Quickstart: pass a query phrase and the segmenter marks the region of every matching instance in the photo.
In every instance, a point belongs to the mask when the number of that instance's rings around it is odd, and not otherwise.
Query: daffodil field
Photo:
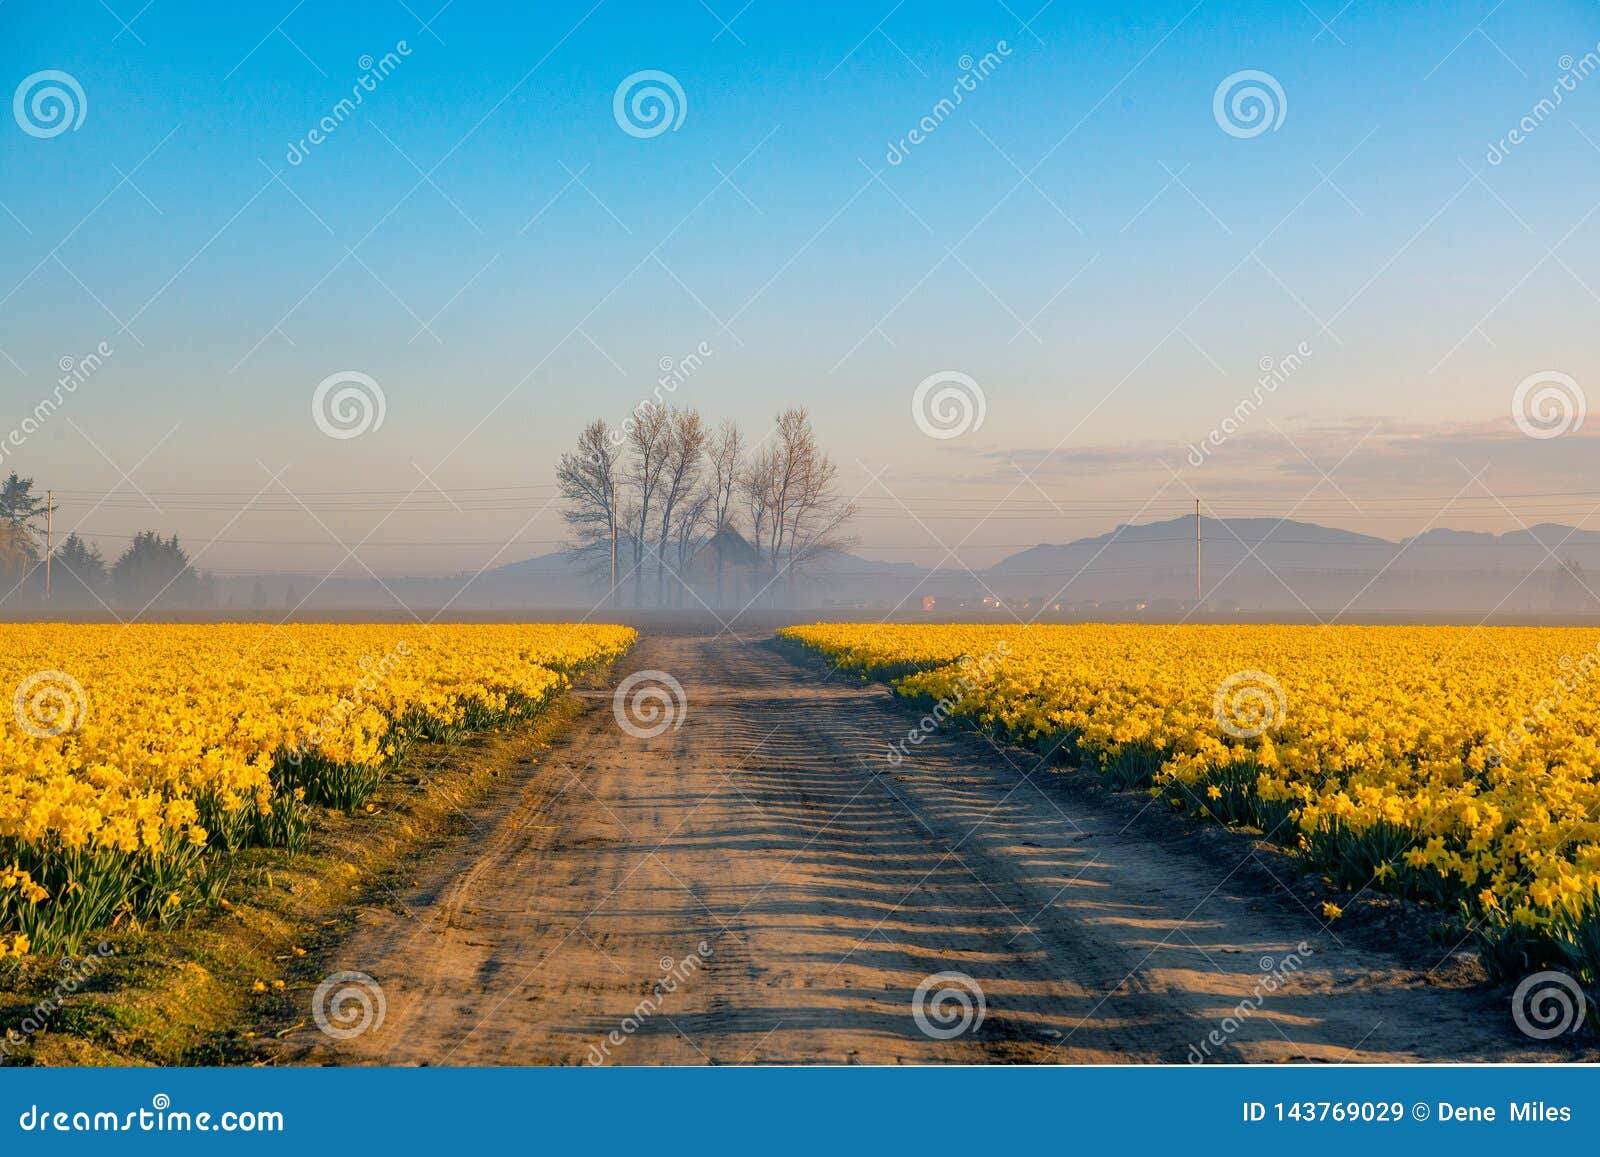
[[[203,625],[45,625],[0,625],[0,687],[12,695],[12,712],[0,716],[0,956],[75,945],[87,932],[126,922],[161,925],[218,896],[231,852],[250,845],[296,846],[304,839],[309,804],[356,809],[416,740],[453,740],[467,731],[533,715],[568,686],[571,674],[616,659],[636,638],[626,627],[559,625]]]
[[[1039,745],[1199,815],[1258,828],[1348,889],[1389,891],[1459,911],[1493,969],[1562,965],[1600,983],[1600,631],[1562,628],[1143,625],[1023,626],[824,625],[789,628],[779,633],[824,655],[841,671],[891,680],[898,694],[933,708],[925,719],[954,721],[1006,740]],[[900,741],[885,753],[892,762],[915,758],[915,745]]]

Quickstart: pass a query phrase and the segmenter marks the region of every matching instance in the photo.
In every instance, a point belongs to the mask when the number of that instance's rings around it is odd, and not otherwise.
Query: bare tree
[[[635,604],[642,602],[644,564],[649,540],[650,518],[668,453],[672,424],[672,412],[664,406],[647,402],[635,410],[634,422],[628,432],[628,441],[631,454],[628,475],[631,490],[627,521],[632,539]]]
[[[775,428],[775,437],[777,469],[771,490],[773,506],[772,515],[773,535],[771,562],[774,578],[778,575],[788,538],[793,528],[790,521],[794,518],[793,503],[797,495],[800,476],[806,468],[807,459],[816,451],[806,412],[799,408],[792,408],[779,414]]]
[[[712,492],[703,487],[688,495],[688,499],[679,503],[679,512],[675,520],[675,566],[680,574],[697,548],[696,539],[698,532],[710,523],[711,516]],[[687,584],[681,581],[676,586],[672,602],[676,605],[683,605],[683,591]]]
[[[855,545],[857,540],[847,533],[847,526],[858,510],[854,502],[842,498],[836,493],[837,466],[816,444],[807,431],[803,452],[796,459],[797,466],[795,478],[788,491],[789,528],[785,537],[786,565],[791,579],[802,571],[808,563],[827,554],[842,552]]]
[[[611,431],[602,420],[590,424],[579,437],[575,450],[561,456],[557,474],[558,489],[566,502],[563,518],[601,570],[610,558],[613,600],[628,580],[617,573],[619,554],[631,555],[634,605],[643,605],[644,571],[653,554],[657,573],[656,603],[682,604],[682,591],[666,592],[668,568],[680,574],[703,542],[737,527],[747,531],[756,566],[770,589],[783,579],[789,587],[806,565],[827,553],[846,549],[853,541],[844,532],[856,508],[836,494],[837,467],[821,449],[804,408],[780,413],[774,433],[751,453],[732,421],[711,432],[697,412],[647,403],[635,410],[623,432]],[[718,597],[722,592],[723,543],[718,544]]]
[[[656,550],[657,558],[657,603],[664,604],[667,547],[677,527],[675,516],[681,517],[684,505],[692,504],[692,497],[697,489],[707,437],[704,423],[697,411],[690,409],[670,410],[661,475],[661,508]]]
[[[772,557],[772,545],[769,539],[775,521],[774,517],[776,480],[780,472],[779,451],[775,445],[766,442],[749,457],[738,476],[738,488],[750,530],[750,542],[760,560]]]
[[[744,450],[742,435],[735,422],[726,418],[708,440],[706,454],[710,473],[708,481],[710,504],[708,515],[714,533],[729,524]]]
[[[702,509],[713,541],[731,527],[732,510],[738,488],[744,450],[742,435],[736,423],[724,418],[715,434],[709,437],[706,454],[709,471]],[[722,600],[724,581],[725,544],[719,542],[716,552],[716,594],[719,605]]]
[[[579,538],[581,551],[597,559],[605,555],[609,561],[610,585],[609,600],[615,600],[618,583],[618,547],[621,523],[618,505],[618,463],[620,448],[603,420],[595,420],[581,432],[575,450],[563,454],[559,460],[556,477],[559,491],[568,504],[562,511],[563,519]]]
[[[779,414],[772,439],[750,459],[739,481],[758,549],[769,571],[769,588],[782,577],[789,588],[803,566],[828,553],[846,549],[854,543],[844,530],[857,511],[855,505],[839,497],[835,489],[837,467],[819,446],[805,408],[793,408]]]
[[[774,512],[777,529],[773,558],[775,569],[780,558],[789,588],[805,565],[826,554],[841,551],[854,544],[854,540],[846,535],[845,528],[856,512],[855,505],[836,494],[837,467],[819,446],[805,408],[794,408],[779,414],[776,431],[781,472],[773,489],[776,505]]]

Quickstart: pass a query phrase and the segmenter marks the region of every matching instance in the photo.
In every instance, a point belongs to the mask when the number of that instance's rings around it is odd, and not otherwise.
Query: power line
[[[317,489],[291,492],[293,497],[370,498],[409,496],[437,501],[452,495],[508,493],[553,492],[559,488],[550,483],[524,484],[465,487],[404,487],[393,489]],[[1377,503],[1399,502],[1431,505],[1435,510],[1465,502],[1493,502],[1556,497],[1582,503],[1586,499],[1600,500],[1600,489],[1578,490],[1446,495],[1411,494],[1356,496],[1360,502]],[[1063,507],[1091,506],[1127,509],[1141,505],[1138,499],[1121,500],[1043,495],[1039,497],[1001,496],[1006,503]],[[219,499],[233,497],[284,500],[275,494],[262,497],[258,490],[161,490],[144,488],[138,492],[153,497]],[[855,502],[916,502],[993,504],[996,497],[940,495],[862,495]],[[123,486],[109,490],[55,489],[55,495],[94,500],[135,497]],[[1207,506],[1227,505],[1231,507],[1272,504],[1255,494],[1217,494],[1206,500]],[[1296,506],[1315,504],[1351,505],[1343,496],[1313,495],[1275,505]],[[1192,499],[1157,499],[1149,505],[1190,511]],[[974,483],[970,485],[1000,485],[995,483]]]
[[[536,513],[544,509],[558,515],[560,508],[552,503],[492,504],[430,502],[386,505],[322,503],[253,503],[248,505],[162,501],[158,504],[143,501],[57,502],[62,508],[160,514],[170,511],[235,515],[314,513],[342,514],[377,513],[398,516],[427,513]],[[1524,504],[1513,507],[1464,507],[1441,511],[1438,507],[1324,508],[1212,506],[1226,513],[1206,515],[1207,519],[1312,521],[1318,519],[1375,520],[1495,517],[1514,520],[1518,515],[1589,520],[1600,516],[1593,504],[1573,503],[1535,506]],[[1061,519],[1095,519],[1122,524],[1137,513],[1143,523],[1187,520],[1193,510],[1173,513],[1124,505],[1095,509],[1010,508],[1002,506],[981,510],[906,505],[858,508],[856,518],[892,518],[911,517],[984,520],[1002,518],[1050,521]]]
[[[556,546],[572,540],[563,538],[484,538],[480,539],[411,539],[405,542],[398,539],[384,539],[359,543],[361,547],[376,546]],[[327,536],[321,538],[214,538],[205,540],[217,546],[324,546],[333,549],[351,549],[345,542],[337,542]],[[120,542],[132,542],[137,534],[112,534],[96,530],[74,530],[81,538],[113,538]]]
[[[1212,537],[1211,543],[1224,549],[1231,547],[1267,547],[1281,545],[1318,546],[1333,549],[1398,550],[1410,541],[1409,550],[1442,549],[1508,549],[1535,550],[1551,545],[1534,540],[1507,542],[1437,542],[1420,540],[1347,542],[1327,539],[1273,537],[1257,539],[1237,539],[1230,537]],[[1072,549],[1088,551],[1193,542],[1192,536],[1164,536],[1157,538],[1123,538],[1103,542],[1090,539],[1061,542],[966,543],[963,548],[970,551],[991,550]],[[573,542],[567,538],[444,540],[375,540],[359,543],[360,548],[432,548],[453,547],[566,546]],[[212,545],[303,546],[349,550],[349,545],[325,537],[318,539],[220,537],[206,540]],[[942,549],[937,543],[906,545],[873,545],[867,549],[875,551],[937,551]],[[82,537],[132,542],[135,535],[80,529],[73,532]]]
[[[429,488],[428,493],[476,493],[500,491],[553,490],[558,489],[553,483],[537,484],[510,484],[480,487],[440,488]],[[309,490],[292,492],[301,495],[402,495],[425,492],[420,487],[386,490],[341,488],[333,490]],[[221,497],[230,495],[250,497],[260,491],[186,490],[157,490],[145,488],[142,492],[150,495],[179,497],[188,496],[204,497],[209,496]],[[58,489],[54,492],[60,495],[98,496],[117,493],[117,490],[103,492],[88,490]]]

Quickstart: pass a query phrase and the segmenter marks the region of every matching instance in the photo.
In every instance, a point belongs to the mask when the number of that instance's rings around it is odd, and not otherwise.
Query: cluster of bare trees
[[[686,605],[686,590],[710,570],[718,594],[727,568],[743,568],[759,576],[765,600],[784,601],[808,563],[854,544],[845,531],[856,507],[836,492],[837,467],[819,445],[805,409],[796,407],[778,415],[772,431],[752,445],[731,420],[711,429],[696,410],[645,403],[620,430],[599,419],[584,428],[573,451],[561,455],[556,482],[566,503],[563,516],[598,573],[609,577],[612,601],[626,599],[635,605]],[[705,565],[690,575],[690,566],[705,552]]]

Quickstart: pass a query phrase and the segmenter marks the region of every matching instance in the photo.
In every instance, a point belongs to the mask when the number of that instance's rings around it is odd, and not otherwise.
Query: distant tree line
[[[819,444],[805,408],[780,412],[771,431],[752,445],[732,420],[711,429],[696,410],[646,401],[617,429],[598,419],[584,428],[573,451],[562,454],[555,477],[565,505],[563,515],[580,551],[610,586],[610,602],[662,606],[695,606],[694,586],[712,586],[718,594],[730,570],[749,571],[761,601],[774,604],[787,600],[798,577],[816,560],[854,545],[847,531],[856,506],[836,493],[837,467]]]
[[[81,609],[113,604],[136,610],[152,605],[166,607],[203,604],[210,599],[211,579],[195,572],[176,534],[166,539],[152,529],[138,533],[114,561],[108,562],[99,548],[72,531],[56,544],[49,560],[48,605]],[[13,471],[0,485],[0,608],[42,607],[46,601],[46,524],[52,513],[46,496],[38,491],[32,478],[23,478]]]

